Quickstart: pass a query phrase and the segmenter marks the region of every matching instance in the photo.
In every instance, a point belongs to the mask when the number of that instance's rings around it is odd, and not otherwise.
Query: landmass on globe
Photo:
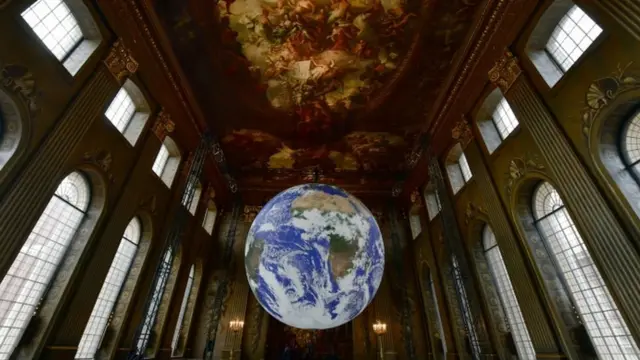
[[[308,184],[294,187],[279,194],[265,205],[252,224],[245,247],[245,264],[248,281],[254,294],[265,310],[285,324],[304,329],[324,329],[339,326],[355,318],[372,300],[380,284],[384,267],[384,250],[380,230],[370,211],[357,198],[334,186],[319,184]]]

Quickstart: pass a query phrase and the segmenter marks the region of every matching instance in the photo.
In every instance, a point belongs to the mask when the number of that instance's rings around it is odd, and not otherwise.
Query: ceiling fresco
[[[182,70],[212,130],[219,137],[230,167],[242,181],[243,175],[255,185],[280,179],[296,179],[304,177],[308,168],[318,168],[325,177],[349,183],[385,188],[406,176],[405,160],[425,126],[425,120],[452,65],[454,56],[470,26],[479,0],[222,0],[218,1],[184,0],[168,0],[154,3],[155,9]]]

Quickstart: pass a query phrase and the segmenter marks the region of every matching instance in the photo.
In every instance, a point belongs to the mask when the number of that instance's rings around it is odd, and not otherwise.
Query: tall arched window
[[[529,39],[526,48],[529,57],[541,75],[549,86],[554,86],[585,52],[602,32],[601,28],[580,8],[570,0],[555,0],[540,18]]]
[[[541,234],[570,295],[584,325],[600,358],[605,359],[613,358],[628,359],[636,359],[640,357],[640,351],[632,337],[626,324],[620,313],[595,264],[560,197],[558,193],[552,185],[547,182],[542,182],[534,192],[532,206],[536,226]]]
[[[28,324],[53,277],[86,214],[89,205],[91,193],[88,182],[83,175],[78,172],[73,172],[61,182],[21,249],[18,255],[0,284],[0,359],[8,359],[18,344]]]
[[[149,116],[149,107],[141,92],[131,80],[127,80],[110,104],[105,113],[106,117],[123,136],[128,140],[131,145],[135,145],[138,138],[142,131]]]
[[[141,235],[141,225],[140,220],[136,217],[131,220],[126,229],[121,240],[116,254],[111,264],[106,277],[80,341],[77,352],[75,356],[76,359],[93,358],[100,345],[103,336],[108,324],[108,320],[113,310],[123,285],[129,272],[132,263],[137,250]]]
[[[474,360],[480,360],[481,350],[478,336],[475,327],[474,319],[469,304],[469,302],[459,265],[455,256],[452,256],[451,260],[452,262],[452,272],[454,283],[465,325],[466,331],[471,348],[472,354]]]
[[[101,42],[101,35],[88,10],[82,2],[61,0],[37,0],[22,13],[22,17],[44,44],[72,75],[78,71]]]
[[[493,153],[508,136],[518,127],[519,123],[515,115],[508,102],[504,97],[499,88],[495,88],[485,99],[476,116],[476,123],[489,153]]]
[[[136,345],[141,354],[146,352],[156,320],[159,307],[163,297],[169,277],[173,260],[173,251],[170,246],[165,252],[159,270],[151,298],[150,306],[148,307],[143,319],[142,328]]]
[[[452,148],[446,161],[446,167],[453,193],[456,194],[464,185],[470,181],[472,177],[472,173],[464,153],[460,144],[457,144]]]
[[[629,121],[625,128],[621,146],[620,148],[623,161],[627,169],[640,186],[640,111],[635,113],[633,117]]]
[[[176,356],[178,352],[178,343],[181,332],[188,303],[192,290],[195,275],[194,271],[196,271],[193,264],[190,269],[189,275],[181,305],[178,319],[174,333],[172,341],[172,355]]]
[[[494,234],[490,226],[485,224],[482,237],[483,249],[495,284],[497,288],[503,309],[506,314],[516,348],[520,359],[536,359],[536,354],[527,328],[525,323],[503,259]]]
[[[210,199],[208,206],[207,211],[206,211],[203,219],[203,223],[202,225],[205,231],[210,235],[212,234],[214,227],[217,213],[215,203],[211,200]]]
[[[161,146],[152,167],[153,172],[164,182],[166,186],[171,187],[179,166],[180,160],[180,153],[175,143],[171,138],[167,136]]]

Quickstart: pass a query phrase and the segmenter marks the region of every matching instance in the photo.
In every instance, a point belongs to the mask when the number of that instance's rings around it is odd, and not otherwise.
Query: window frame
[[[640,187],[640,157],[635,162],[630,159],[627,143],[629,131],[634,122],[637,121],[638,128],[640,129],[640,109],[636,109],[624,122],[621,127],[618,142],[618,152],[622,161],[624,170],[628,172]],[[640,134],[638,134],[639,138]]]
[[[179,356],[178,351],[178,344],[180,335],[185,322],[186,313],[189,301],[194,292],[193,288],[195,284],[195,264],[191,264],[187,282],[180,307],[179,315],[178,318],[172,339],[171,357]]]

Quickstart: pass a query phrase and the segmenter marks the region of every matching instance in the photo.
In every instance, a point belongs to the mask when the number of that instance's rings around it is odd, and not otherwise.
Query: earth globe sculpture
[[[321,184],[306,184],[290,188],[278,194],[265,205],[257,215],[249,231],[245,247],[245,266],[249,285],[260,304],[271,315],[287,325],[302,329],[326,329],[339,326],[350,321],[363,311],[372,300],[380,285],[384,269],[384,247],[379,226],[368,208],[358,199],[338,187]]]

